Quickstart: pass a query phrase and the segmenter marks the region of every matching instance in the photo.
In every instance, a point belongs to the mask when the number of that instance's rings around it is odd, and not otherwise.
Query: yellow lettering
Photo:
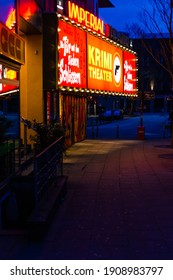
[[[87,10],[86,13],[86,17],[85,21],[86,27],[90,27],[90,22],[89,18],[90,14]]]
[[[95,48],[95,65],[101,67],[101,61],[100,50],[97,48]]]
[[[103,60],[104,64],[103,68],[107,69],[112,70],[112,54],[105,52],[104,52],[103,56]]]
[[[99,18],[97,24],[97,29],[102,33],[104,33],[104,25],[103,20],[102,22]]]
[[[90,14],[90,28],[94,29],[94,15],[92,14]]]
[[[88,64],[100,67],[108,70],[112,70],[112,54],[107,52],[103,50],[101,50],[93,46],[89,45],[88,46]]]
[[[88,45],[88,64],[95,65],[94,52],[95,49],[94,46]]]
[[[106,70],[100,69],[96,67],[89,66],[88,68],[89,72],[89,78],[95,79],[98,80],[102,80],[108,82],[112,82],[112,71],[108,71]]]
[[[70,1],[68,1],[68,10],[69,18],[76,20],[80,23],[86,24],[85,25],[85,26],[92,29],[96,31],[98,31],[104,35],[104,22],[100,19],[99,19],[93,14],[89,12],[84,10],[84,9],[79,7],[79,6],[74,3]]]
[[[80,14],[79,21],[80,23],[84,21],[85,19],[85,15],[86,17],[85,12],[85,10],[81,8],[80,9]]]
[[[73,3],[72,4],[69,0],[68,3],[68,5],[69,17],[73,19],[74,18],[75,19],[79,19],[79,7]]]

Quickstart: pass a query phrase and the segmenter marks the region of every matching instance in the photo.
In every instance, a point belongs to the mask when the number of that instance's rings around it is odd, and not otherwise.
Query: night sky
[[[0,19],[2,22],[6,21],[7,18],[6,17],[10,9],[10,6],[11,8],[14,4],[14,0],[0,0]]]
[[[145,5],[146,6],[148,1],[146,0],[110,0],[115,7],[116,8],[111,8],[99,9],[99,18],[100,18],[105,21],[104,22],[109,24],[113,27],[119,31],[127,31],[127,29],[126,25],[128,25],[134,23],[139,23],[138,14],[142,9]]]

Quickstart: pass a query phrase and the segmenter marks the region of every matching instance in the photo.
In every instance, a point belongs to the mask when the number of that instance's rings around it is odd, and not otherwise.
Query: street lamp
[[[142,90],[140,97],[140,125],[142,128],[143,124],[143,103],[144,93]]]
[[[140,140],[144,140],[145,138],[145,129],[143,125],[143,120],[142,116],[143,110],[143,103],[144,93],[145,92],[141,91],[140,98],[140,124],[137,129],[137,139]]]
[[[154,89],[154,80],[151,80],[150,84],[150,88],[152,92]]]

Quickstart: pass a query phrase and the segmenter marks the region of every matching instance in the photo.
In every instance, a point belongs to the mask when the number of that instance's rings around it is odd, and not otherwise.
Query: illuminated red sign
[[[68,8],[69,18],[70,18],[76,21],[82,25],[86,26],[87,28],[99,33],[103,34],[104,36],[104,22],[100,19],[98,18],[93,14],[85,10],[74,3],[68,1]]]
[[[17,89],[18,87],[6,84],[0,84],[0,94],[9,92],[10,91]]]
[[[0,94],[3,93],[13,90],[19,87],[15,85],[19,84],[18,83],[17,78],[17,72],[11,69],[4,67],[1,63],[0,65]]]
[[[89,89],[93,89],[106,91],[119,92],[123,92],[123,54],[122,50],[108,43],[89,34],[87,34],[88,53],[88,85]]]
[[[59,86],[67,86],[79,88],[86,88],[86,32],[83,31],[63,21],[59,21],[59,77]]]
[[[124,51],[124,92],[127,93],[132,94],[136,94],[137,90],[136,85],[136,56],[133,54],[126,51]]]

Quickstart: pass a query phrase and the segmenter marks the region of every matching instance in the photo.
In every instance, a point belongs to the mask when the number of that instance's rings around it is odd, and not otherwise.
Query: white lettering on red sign
[[[75,44],[71,44],[67,36],[64,36],[60,42],[60,49],[63,49],[63,58],[60,59],[60,84],[64,82],[71,84],[71,85],[76,84],[81,84],[81,74],[75,71],[72,71],[71,66],[76,66],[74,67],[80,68],[80,62],[79,57],[76,56],[77,53],[78,55],[80,51],[78,46]]]
[[[124,65],[124,91],[133,91],[133,77],[132,73],[133,69],[131,65],[129,64],[127,60],[125,60]]]

